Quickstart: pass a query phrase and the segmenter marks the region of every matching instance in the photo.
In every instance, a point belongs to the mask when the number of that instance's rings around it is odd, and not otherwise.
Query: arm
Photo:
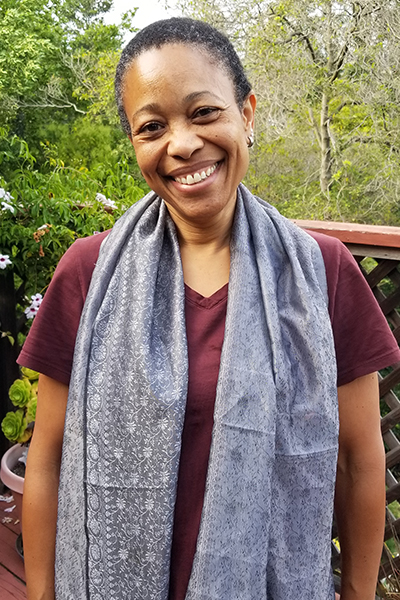
[[[38,404],[34,432],[29,450],[23,497],[23,533],[25,566],[28,596],[28,600],[54,600],[54,565],[58,487],[65,414],[69,387],[44,375],[39,375]]]
[[[342,577],[341,600],[374,600],[378,571],[382,550],[385,515],[385,458],[380,426],[378,382],[376,373],[371,373],[338,388],[340,429],[339,436],[339,451],[335,500],[335,505],[342,559]]]

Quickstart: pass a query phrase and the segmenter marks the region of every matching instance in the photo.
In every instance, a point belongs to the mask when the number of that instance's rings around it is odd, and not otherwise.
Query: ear
[[[245,100],[243,104],[242,112],[245,129],[246,133],[250,133],[250,132],[254,127],[254,118],[255,114],[256,104],[257,103],[255,94],[251,91]]]

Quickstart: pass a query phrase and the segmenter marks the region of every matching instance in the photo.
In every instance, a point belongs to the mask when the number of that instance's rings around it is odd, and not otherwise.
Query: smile
[[[176,177],[173,179],[179,183],[186,185],[193,185],[207,178],[213,173],[214,173],[219,163],[217,162],[212,166],[200,172],[196,172],[192,174],[190,174],[185,177]]]

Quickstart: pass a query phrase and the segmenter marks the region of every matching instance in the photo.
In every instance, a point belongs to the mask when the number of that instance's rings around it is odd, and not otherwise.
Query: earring
[[[247,145],[250,149],[254,144],[254,132],[252,127],[249,136],[247,138]]]

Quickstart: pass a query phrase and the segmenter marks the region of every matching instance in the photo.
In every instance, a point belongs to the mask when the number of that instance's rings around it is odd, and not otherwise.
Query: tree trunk
[[[332,165],[331,163],[332,159],[331,154],[331,143],[329,131],[329,118],[328,109],[329,99],[328,95],[325,91],[322,96],[320,130],[321,140],[321,157],[320,180],[321,191],[325,194],[329,193],[329,188],[331,181],[331,169]]]

